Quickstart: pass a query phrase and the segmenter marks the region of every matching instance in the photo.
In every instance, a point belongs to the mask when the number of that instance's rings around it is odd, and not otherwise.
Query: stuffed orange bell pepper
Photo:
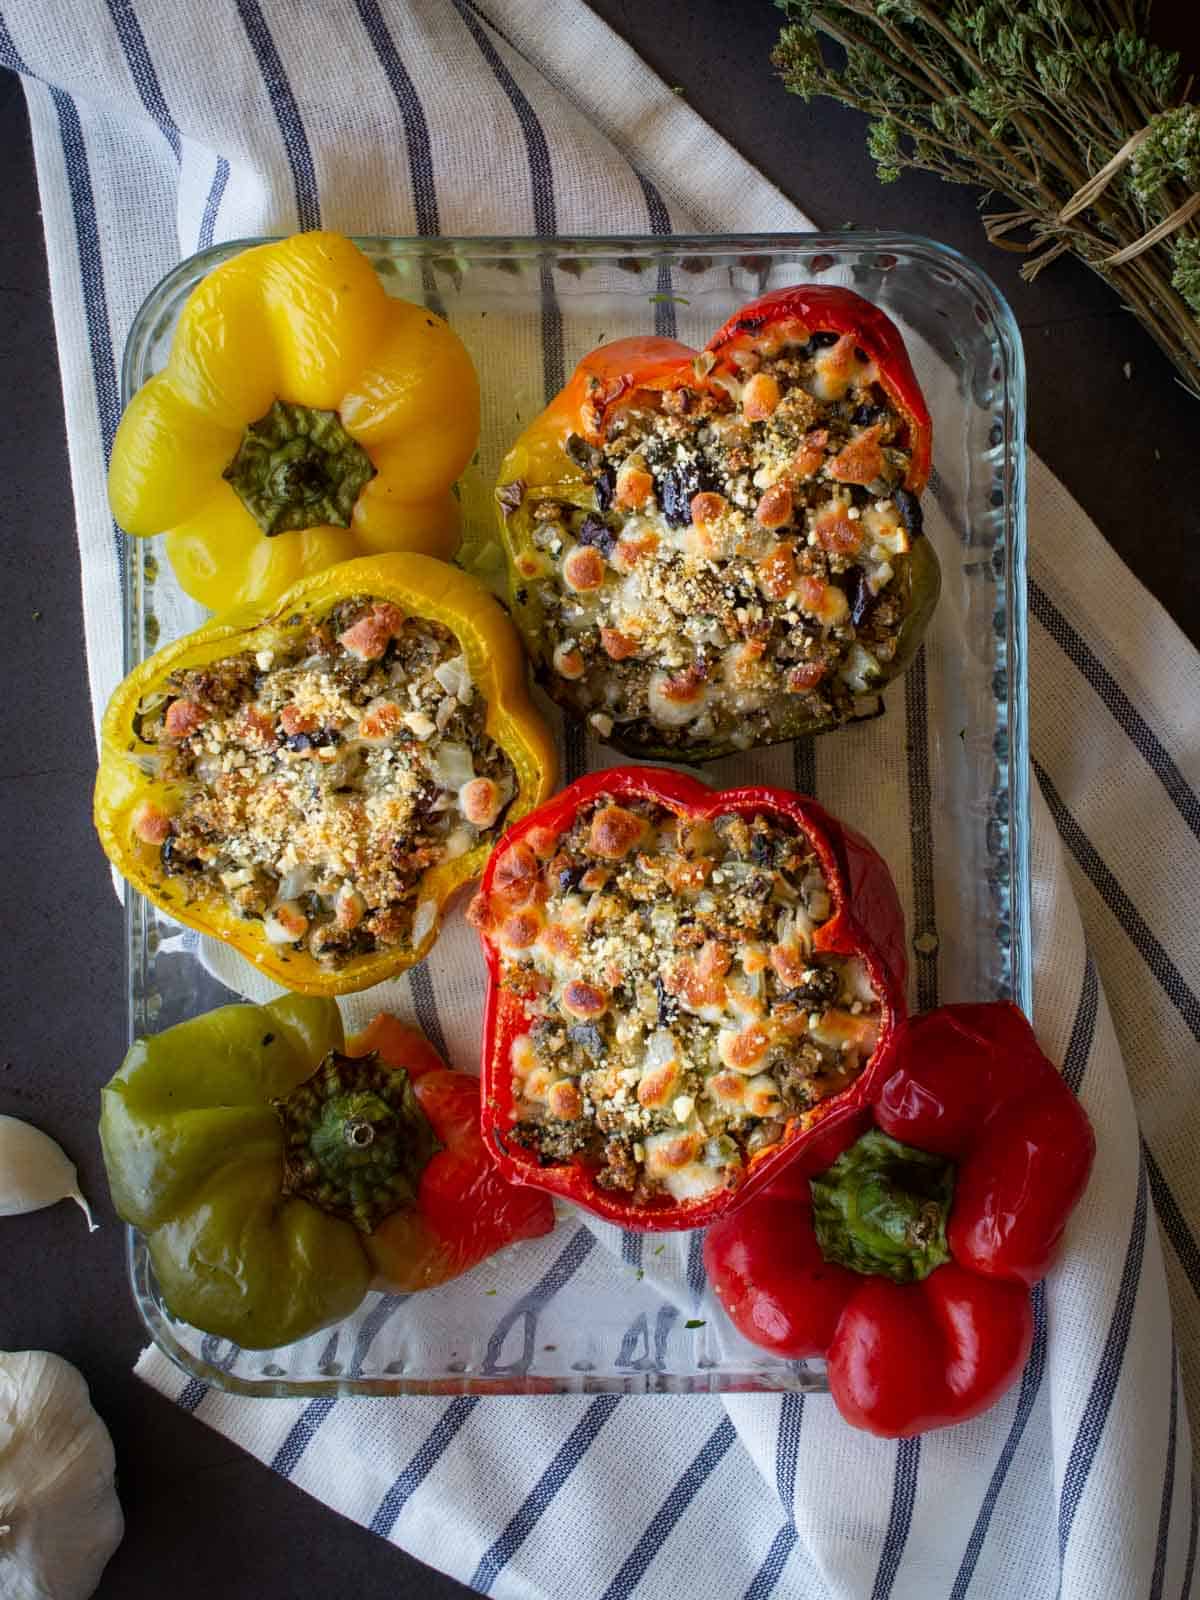
[[[216,267],[193,291],[184,308],[165,368],[134,395],[117,429],[109,475],[110,502],[118,524],[135,536],[163,534],[178,581],[189,595],[216,612],[242,603],[268,603],[298,579],[355,556],[407,548],[449,558],[458,543],[458,507],[450,488],[476,448],[479,420],[478,384],[470,356],[444,320],[420,305],[388,297],[366,257],[346,238],[322,231],[252,248]]]
[[[397,554],[345,563],[291,587],[271,609],[230,614],[169,645],[135,670],[115,692],[104,721],[94,820],[109,860],[135,887],[181,922],[224,940],[286,988],[315,995],[357,991],[405,969],[428,953],[448,896],[478,873],[504,822],[521,817],[547,795],[554,782],[554,746],[528,696],[520,641],[496,601],[468,574],[425,555]]]

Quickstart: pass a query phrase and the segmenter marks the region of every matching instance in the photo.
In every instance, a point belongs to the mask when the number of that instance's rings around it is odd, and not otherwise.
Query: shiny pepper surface
[[[848,1422],[878,1435],[906,1436],[969,1419],[993,1404],[1015,1382],[1029,1353],[1034,1326],[1028,1289],[1046,1273],[1090,1173],[1096,1143],[1086,1113],[1038,1046],[1032,1028],[1014,1006],[998,1003],[948,1006],[909,1020],[897,1030],[887,1072],[860,1117],[821,1137],[774,1184],[711,1229],[705,1241],[705,1266],[724,1309],[745,1337],[787,1359],[826,1358],[831,1396]]]
[[[462,1273],[505,1245],[551,1231],[554,1216],[548,1198],[506,1185],[487,1158],[480,1133],[478,1080],[449,1069],[421,1033],[383,1014],[362,1033],[345,1042],[336,1002],[292,996],[265,1006],[229,1005],[135,1042],[117,1074],[102,1092],[101,1139],[114,1204],[121,1217],[145,1233],[162,1296],[173,1315],[250,1349],[284,1346],[352,1313],[371,1284],[402,1293],[430,1288]]]
[[[134,536],[165,534],[167,553],[183,590],[211,610],[270,602],[294,582],[350,557],[412,549],[448,559],[457,545],[459,517],[451,486],[476,449],[479,420],[478,382],[465,347],[443,319],[421,306],[387,296],[368,260],[350,241],[334,233],[312,232],[247,250],[214,268],[193,291],[184,307],[165,368],[134,395],[118,427],[110,465],[109,496],[117,523]]]

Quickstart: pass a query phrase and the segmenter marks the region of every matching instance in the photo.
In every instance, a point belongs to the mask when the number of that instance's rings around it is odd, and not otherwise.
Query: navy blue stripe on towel
[[[794,1497],[799,1445],[805,1398],[803,1394],[789,1393],[782,1396],[776,1443],[776,1488],[785,1516],[785,1522],[777,1532],[761,1566],[745,1592],[744,1600],[766,1600],[773,1593],[798,1537],[794,1519]]]
[[[107,472],[120,411],[119,386],[113,348],[93,186],[80,117],[73,99],[63,91],[49,84],[49,92],[56,112],[76,236],[83,302],[105,468]],[[34,76],[18,52],[4,18],[0,14],[0,63],[19,73]],[[118,582],[123,578],[124,534],[112,523]]]
[[[1145,1165],[1140,1162],[1135,1208],[1124,1265],[1107,1338],[1064,1473],[1058,1519],[1060,1562],[1065,1556],[1071,1531],[1120,1378],[1140,1282],[1147,1226],[1147,1181]]]
[[[423,236],[436,236],[440,231],[439,217],[429,127],[420,98],[389,31],[377,0],[355,0],[358,13],[395,98],[404,129],[417,232]]]
[[[1169,1545],[1171,1515],[1174,1491],[1177,1439],[1178,1392],[1178,1360],[1175,1339],[1172,1334],[1171,1349],[1171,1383],[1167,1447],[1155,1560],[1148,1600],[1161,1600]]]
[[[224,156],[218,156],[212,182],[203,212],[198,235],[198,249],[202,250],[212,246],[217,219],[230,174],[230,164]]]
[[[162,133],[173,153],[177,163],[181,162],[182,148],[179,130],[171,116],[137,16],[130,0],[107,0],[108,8],[136,89],[145,109]]]
[[[870,1600],[889,1600],[910,1531],[917,1489],[920,1459],[920,1436],[898,1440],[892,1501],[880,1562]]]
[[[498,1575],[524,1542],[582,1459],[616,1408],[621,1396],[605,1393],[593,1400],[506,1527],[481,1559],[474,1574],[468,1581],[471,1588],[485,1594],[489,1592]]]
[[[964,1553],[949,1600],[964,1600],[989,1531],[997,1502],[1034,1406],[1046,1367],[1047,1339],[1044,1282],[1034,1286],[1031,1297],[1034,1317],[1034,1332],[1030,1355],[1022,1376],[1014,1418],[991,1477]]]
[[[1154,976],[1196,1039],[1200,1043],[1200,1002],[1113,873],[1060,797],[1049,775],[1037,761],[1032,760],[1033,770],[1059,832],[1077,862]]]
[[[369,1523],[369,1530],[388,1539],[407,1502],[429,1475],[467,1421],[480,1400],[479,1396],[458,1396],[447,1405],[436,1425],[385,1494]]]
[[[1028,588],[1030,611],[1082,674],[1162,784],[1180,816],[1196,838],[1200,839],[1200,798],[1189,785],[1165,748],[1112,675],[1037,583],[1031,579]]]
[[[299,229],[303,231],[321,228],[321,214],[318,188],[313,158],[299,110],[275,43],[257,0],[234,0],[268,94],[292,175]]]
[[[692,1462],[673,1487],[602,1596],[600,1600],[627,1600],[633,1595],[653,1560],[678,1522],[735,1441],[736,1431],[728,1417],[724,1417]]]

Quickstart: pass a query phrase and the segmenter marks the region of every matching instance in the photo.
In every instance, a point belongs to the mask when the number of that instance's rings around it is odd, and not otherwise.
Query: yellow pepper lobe
[[[289,404],[276,399],[267,413],[247,426],[239,450],[222,474],[267,537],[327,525],[348,529],[358,496],[377,470],[364,450],[346,433],[336,412]]]

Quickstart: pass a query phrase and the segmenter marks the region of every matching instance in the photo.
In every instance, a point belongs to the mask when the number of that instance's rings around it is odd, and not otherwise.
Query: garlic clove
[[[25,1214],[47,1207],[67,1198],[75,1200],[85,1214],[90,1232],[98,1230],[87,1202],[80,1189],[76,1168],[56,1141],[33,1125],[16,1117],[0,1115],[0,1216]]]

